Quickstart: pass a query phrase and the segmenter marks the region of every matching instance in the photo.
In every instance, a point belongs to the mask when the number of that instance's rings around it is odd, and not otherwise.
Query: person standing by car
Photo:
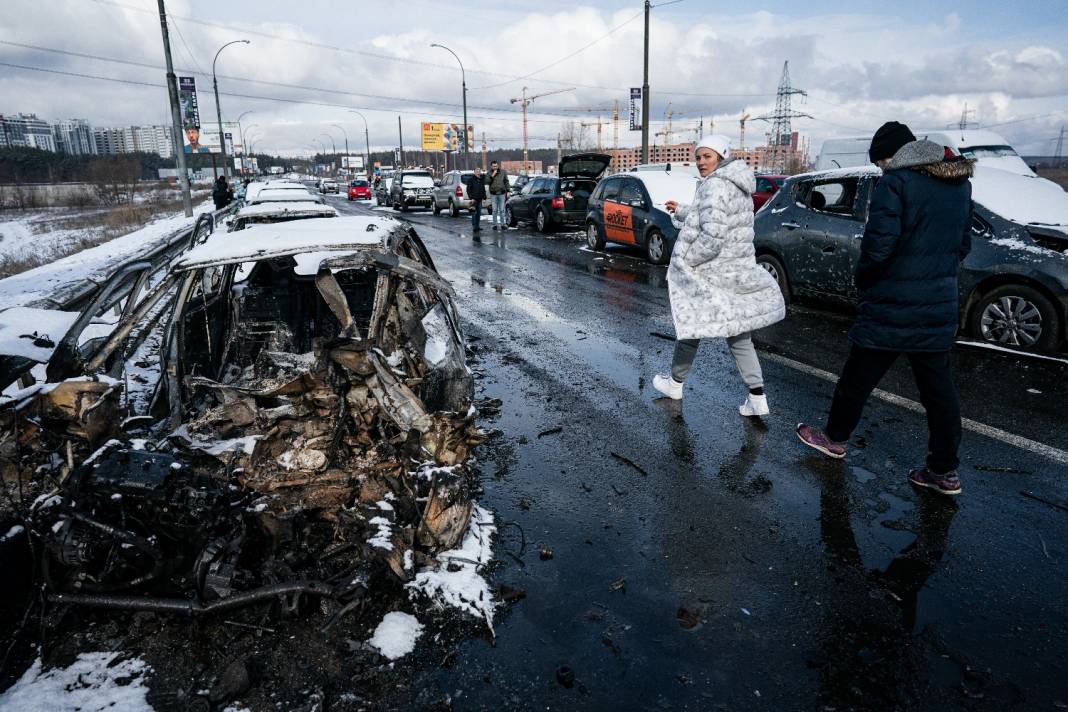
[[[491,197],[492,229],[504,229],[506,226],[504,222],[505,203],[510,189],[510,184],[507,174],[499,165],[497,161],[492,161],[490,165],[489,181],[489,192]]]
[[[852,348],[838,381],[825,429],[799,423],[796,433],[803,443],[833,458],[844,458],[848,439],[859,423],[866,400],[899,355],[907,355],[928,420],[929,439],[926,467],[909,471],[908,482],[948,496],[961,493],[958,454],[962,431],[959,402],[951,367],[951,352],[959,321],[958,266],[971,250],[972,201],[970,180],[974,162],[962,159],[946,160],[943,147],[935,142],[918,141],[906,125],[890,121],[875,132],[869,152],[870,159],[884,171],[873,195],[855,275],[859,298],[856,320],[849,333]]]
[[[696,161],[700,177],[692,205],[681,205],[673,200],[664,203],[679,230],[668,269],[669,295],[676,336],[671,373],[656,375],[653,380],[654,389],[671,398],[682,399],[684,381],[690,370],[702,338],[725,337],[749,393],[739,412],[745,416],[761,416],[769,413],[760,365],[750,333],[785,318],[784,300],[775,279],[755,262],[752,199],[755,183],[754,172],[741,160],[729,160],[730,139],[722,135],[713,135],[700,140],[696,148]]]
[[[233,191],[224,176],[218,176],[212,191],[212,195],[216,210],[221,210],[231,203],[234,197]]]
[[[486,199],[487,195],[484,177],[481,172],[481,168],[476,166],[467,188],[468,199],[474,202],[471,207],[472,223],[472,228],[473,232],[477,233],[481,231],[480,223],[481,217],[482,202]]]

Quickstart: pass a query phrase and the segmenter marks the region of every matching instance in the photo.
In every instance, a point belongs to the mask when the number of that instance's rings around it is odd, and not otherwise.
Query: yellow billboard
[[[421,148],[425,151],[456,151],[461,147],[462,125],[430,122],[423,122],[421,126]],[[474,133],[472,125],[468,125],[467,136],[467,143],[469,151],[474,148]]]

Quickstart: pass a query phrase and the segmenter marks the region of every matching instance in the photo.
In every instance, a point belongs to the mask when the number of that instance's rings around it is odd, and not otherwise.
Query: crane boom
[[[531,96],[527,96],[528,87],[523,86],[521,97],[509,99],[511,104],[520,103],[522,108],[523,120],[523,154],[524,170],[527,170],[528,156],[528,145],[527,110],[531,102],[536,99],[551,95],[567,92],[576,90],[574,88],[570,88],[555,90]]]

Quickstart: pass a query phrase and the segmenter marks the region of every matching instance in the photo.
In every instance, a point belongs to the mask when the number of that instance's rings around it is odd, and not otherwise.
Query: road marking
[[[967,418],[962,418],[962,425],[964,429],[1047,458],[1055,462],[1068,465],[1068,452]],[[834,374],[777,354],[764,351],[761,355],[762,358],[785,366],[832,383],[837,383],[838,377]],[[910,399],[876,388],[872,394],[875,398],[920,414],[927,413],[922,405]]]

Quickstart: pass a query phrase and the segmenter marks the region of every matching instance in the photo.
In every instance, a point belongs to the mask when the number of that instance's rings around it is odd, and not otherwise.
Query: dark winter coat
[[[855,277],[859,300],[856,321],[849,334],[853,343],[866,348],[911,352],[947,351],[953,346],[959,318],[958,266],[971,249],[972,202],[970,178],[973,172],[973,161],[944,161],[944,147],[930,141],[914,141],[902,147],[887,165],[872,198]]]
[[[503,169],[498,169],[496,173],[491,172],[489,175],[489,193],[494,195],[501,194],[506,194],[509,190],[510,186],[507,174]]]
[[[484,180],[484,176],[472,176],[467,186],[467,195],[470,200],[479,201],[485,200],[487,196],[486,188]]]
[[[224,208],[233,200],[234,196],[233,191],[228,184],[223,180],[217,180],[213,188],[212,195],[215,206],[217,210]]]

